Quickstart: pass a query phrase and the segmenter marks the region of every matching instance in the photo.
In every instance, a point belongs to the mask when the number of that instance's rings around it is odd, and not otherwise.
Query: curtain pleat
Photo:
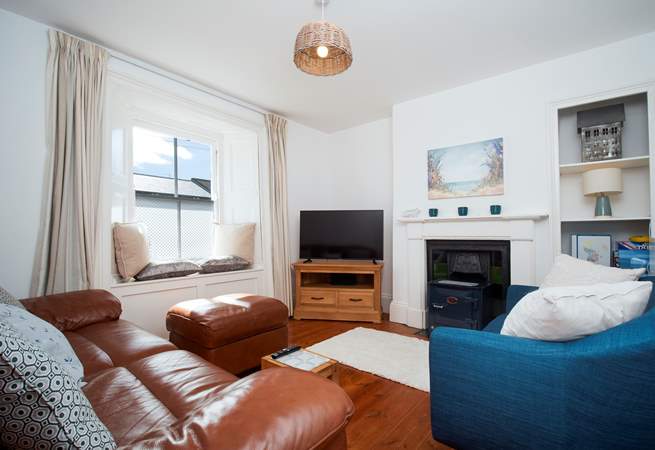
[[[107,57],[107,50],[57,31],[49,30],[50,45],[48,60],[48,142],[49,160],[43,209],[43,219],[31,290],[32,296],[92,288],[96,277],[99,203],[100,198],[102,149],[102,123]]]
[[[269,147],[269,183],[272,232],[272,266],[274,294],[275,298],[282,300],[288,307],[291,314],[293,311],[290,259],[288,245],[287,182],[286,153],[287,121],[279,116],[267,114],[266,119]]]

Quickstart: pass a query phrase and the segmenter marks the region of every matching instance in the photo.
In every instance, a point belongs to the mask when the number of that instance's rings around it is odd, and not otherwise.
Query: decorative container
[[[468,214],[468,207],[458,207],[458,215],[461,216],[467,216]]]
[[[429,216],[432,217],[437,217],[438,215],[438,209],[436,208],[430,208],[429,211]]]
[[[613,159],[617,159],[622,157],[622,135],[625,117],[624,104],[618,104],[585,111],[581,111],[577,113],[577,123],[581,141],[582,162],[589,162]]]
[[[501,205],[490,205],[490,211],[491,215],[500,215],[501,213]]]

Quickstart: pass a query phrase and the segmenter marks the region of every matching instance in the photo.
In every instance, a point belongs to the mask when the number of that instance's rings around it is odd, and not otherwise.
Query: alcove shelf
[[[564,164],[560,165],[560,174],[565,175],[583,173],[590,170],[605,168],[619,168],[623,169],[639,167],[648,167],[650,159],[649,155],[632,157],[611,160],[594,162],[580,163]]]
[[[611,222],[634,221],[650,221],[651,217],[599,217],[601,218],[593,217],[586,217],[584,218],[562,218],[561,221],[563,223],[574,223],[578,222],[582,223],[587,222]]]

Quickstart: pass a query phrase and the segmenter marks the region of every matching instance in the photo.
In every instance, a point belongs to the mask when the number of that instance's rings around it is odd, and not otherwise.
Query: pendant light
[[[352,62],[352,53],[350,41],[343,29],[332,23],[325,21],[324,9],[330,0],[315,0],[321,7],[321,20],[307,23],[300,30],[296,38],[294,56],[294,63],[300,70],[311,75],[324,76],[336,75],[348,69]]]

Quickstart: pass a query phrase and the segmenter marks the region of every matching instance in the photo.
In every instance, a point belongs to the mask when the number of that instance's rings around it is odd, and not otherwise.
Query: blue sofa
[[[556,343],[499,335],[506,314],[495,318],[483,331],[438,327],[430,336],[431,423],[433,436],[436,440],[460,449],[655,449],[655,307],[655,292],[653,292],[646,313],[639,318],[601,333],[575,341]],[[538,288],[514,285],[509,288],[506,303],[506,311],[510,311],[520,298]],[[655,282],[655,277],[643,277],[648,281]]]

